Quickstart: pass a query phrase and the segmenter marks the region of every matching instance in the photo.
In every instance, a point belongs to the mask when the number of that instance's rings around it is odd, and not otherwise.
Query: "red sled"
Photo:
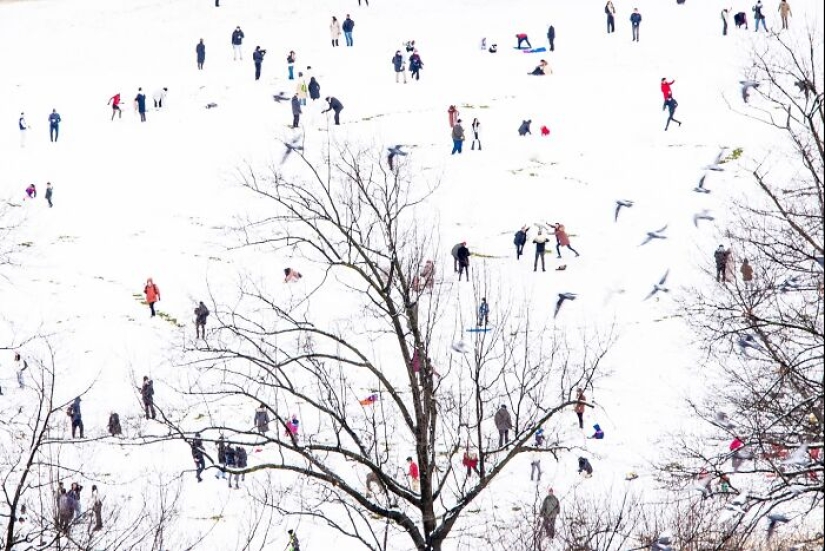
[[[550,132],[549,128],[546,126],[542,126],[541,129],[541,135],[544,136],[549,136]]]

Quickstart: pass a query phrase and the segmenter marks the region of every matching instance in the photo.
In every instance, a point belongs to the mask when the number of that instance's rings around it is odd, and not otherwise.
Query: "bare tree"
[[[290,291],[297,287],[244,277],[236,300],[224,298],[214,311],[218,326],[209,336],[207,346],[191,347],[189,362],[198,372],[187,392],[216,412],[213,430],[227,434],[230,441],[264,447],[262,462],[246,469],[279,471],[282,491],[267,492],[265,502],[284,514],[315,517],[370,549],[397,549],[400,533],[418,550],[439,550],[466,511],[519,453],[534,449],[531,440],[539,426],[553,427],[560,413],[574,404],[573,389],[592,383],[613,336],[587,333],[578,343],[532,319],[514,297],[499,292],[494,327],[467,334],[467,326],[475,327],[478,292],[488,286],[486,273],[472,265],[473,283],[453,283],[425,262],[440,256],[435,217],[428,200],[435,187],[409,177],[410,165],[399,161],[391,171],[365,153],[343,146],[316,165],[304,155],[293,155],[287,172],[273,167],[263,176],[254,169],[243,170],[243,183],[255,199],[248,208],[261,214],[243,224],[244,246],[266,251],[272,260],[315,266],[300,283],[307,292]],[[507,443],[490,436],[491,419],[499,405],[509,405],[512,423]],[[260,403],[271,421],[267,431],[237,419],[239,410],[248,418]],[[566,448],[563,429],[541,451],[554,454]],[[460,303],[461,286],[476,293],[469,307]],[[296,435],[292,416],[297,412],[302,432]],[[476,460],[472,469],[462,465],[465,455]],[[420,478],[410,476],[411,462],[416,464]]]
[[[772,155],[753,167],[754,191],[733,206],[736,218],[728,231],[737,264],[731,281],[718,286],[695,288],[684,301],[686,316],[704,342],[713,374],[708,401],[693,404],[696,412],[709,422],[700,439],[684,438],[676,447],[681,458],[674,461],[667,471],[688,484],[697,484],[698,494],[729,499],[738,492],[740,501],[734,529],[723,531],[725,539],[752,535],[757,525],[779,515],[798,525],[823,522],[823,375],[823,243],[825,207],[823,188],[825,110],[822,91],[822,30],[809,32],[801,43],[785,34],[772,36],[754,56],[754,81],[760,83],[750,114],[775,129],[779,142]],[[715,482],[721,478],[727,491],[717,492]]]

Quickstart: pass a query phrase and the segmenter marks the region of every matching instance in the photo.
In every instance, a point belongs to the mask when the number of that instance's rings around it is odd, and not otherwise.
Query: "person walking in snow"
[[[196,56],[197,66],[198,70],[203,70],[203,66],[205,61],[205,45],[202,37],[199,42],[196,46]]]
[[[508,410],[506,405],[502,404],[494,417],[494,422],[499,434],[499,447],[502,448],[509,443],[509,431],[513,429],[512,418]]]
[[[420,71],[423,67],[423,62],[417,50],[413,50],[413,52],[410,56],[409,61],[409,69],[411,73],[411,78],[417,81],[420,79]]]
[[[113,121],[116,115],[117,115],[119,119],[122,118],[122,111],[120,107],[121,97],[120,93],[116,93],[115,95],[111,97],[107,103],[107,106],[109,103],[112,107],[112,115],[110,120]]]
[[[406,459],[408,467],[407,475],[411,483],[411,487],[414,492],[420,492],[420,475],[419,468],[416,462],[411,457],[407,457]]]
[[[255,412],[253,423],[257,431],[261,434],[265,434],[269,430],[269,426],[270,421],[268,413],[265,404],[261,403]]]
[[[464,130],[461,124],[461,119],[457,119],[456,123],[452,128],[451,132],[451,136],[453,143],[453,148],[451,154],[453,155],[457,153],[461,154],[462,152],[463,141],[465,140]]]
[[[164,100],[165,101],[168,91],[168,87],[164,87],[156,90],[153,94],[154,108],[157,109],[162,109]]]
[[[134,100],[134,103],[136,110],[140,116],[141,122],[146,122],[146,95],[143,93],[142,88],[139,88],[136,96]]]
[[[471,150],[474,150],[477,142],[479,151],[483,150],[482,149],[482,145],[479,137],[480,123],[477,118],[474,118],[471,127],[473,134],[473,139],[471,145]]]
[[[605,6],[604,10],[607,17],[607,33],[609,34],[615,32],[615,15],[616,11],[614,6],[611,0],[608,0]]]
[[[766,18],[763,11],[763,6],[761,0],[757,0],[757,3],[753,6],[752,10],[754,14],[755,24],[755,32],[758,32],[759,26],[761,21],[763,29],[767,32],[766,24],[765,22]]]
[[[264,57],[266,53],[266,50],[260,48],[260,46],[256,46],[253,55],[253,61],[255,68],[255,79],[256,81],[260,79],[262,64]]]
[[[665,131],[667,131],[671,122],[676,122],[681,127],[682,122],[674,118],[675,111],[678,106],[678,102],[672,96],[666,100],[663,109],[664,111],[665,107],[668,111],[668,118],[666,124]]]
[[[728,23],[729,13],[731,8],[724,8],[720,14],[723,25],[722,34],[723,36],[727,36],[728,28]]]
[[[586,397],[582,388],[578,388],[577,391],[576,404],[574,410],[578,419],[579,428],[583,430],[583,416],[587,402]]]
[[[564,225],[557,223],[553,225],[554,229],[554,232],[557,242],[556,248],[557,252],[557,258],[562,259],[560,248],[565,247],[574,253],[578,258],[580,255],[571,245],[569,236],[566,231]]]
[[[82,415],[80,405],[81,399],[80,397],[76,397],[68,409],[67,413],[71,419],[72,438],[76,438],[76,431],[79,431],[79,436],[82,440],[84,437],[84,427],[82,419]]]
[[[287,56],[286,61],[287,59],[288,76],[288,80],[294,80],[294,67],[296,56],[294,51],[290,51]]]
[[[519,260],[522,254],[527,240],[528,227],[524,226],[515,233],[513,242],[516,248],[517,260]]]
[[[27,132],[29,127],[25,118],[24,112],[21,112],[18,122],[18,126],[20,134],[20,146],[21,148],[25,147],[26,141]]]
[[[560,504],[558,499],[554,494],[553,488],[549,488],[547,496],[543,500],[540,510],[542,531],[547,539],[554,539],[555,535],[555,525],[557,517],[560,511]]]
[[[338,47],[341,33],[341,28],[340,24],[335,16],[333,16],[330,26],[331,41],[332,47]]]
[[[478,311],[477,327],[487,327],[489,320],[489,305],[486,300],[486,297],[483,297],[479,306]]]
[[[47,182],[45,194],[44,196],[46,200],[49,207],[50,208],[54,207],[53,206],[52,197],[53,199],[53,188],[51,183]]]
[[[352,35],[355,23],[351,18],[349,14],[347,14],[344,23],[343,21],[342,29],[344,34],[347,47],[353,47],[353,40]]]
[[[665,102],[672,97],[672,86],[675,82],[675,80],[667,81],[665,77],[662,77],[661,80],[660,89],[663,96],[663,102]],[[665,103],[662,108],[664,108]]]
[[[753,272],[753,268],[749,263],[749,259],[745,258],[740,268],[740,272],[746,289],[752,288]]]
[[[642,20],[642,16],[639,12],[638,8],[634,8],[634,11],[630,18],[632,29],[632,41],[639,42],[639,34],[640,24]]]
[[[723,245],[719,245],[719,247],[715,250],[714,255],[716,270],[716,281],[727,283],[727,267],[731,254],[730,249],[725,249]]]
[[[90,505],[89,509],[94,513],[89,526],[89,533],[103,529],[102,512],[102,503],[97,486],[93,485],[91,490],[90,501]]]
[[[465,276],[465,280],[469,282],[469,266],[471,254],[467,246],[466,242],[462,242],[456,252],[456,256],[458,263],[458,279],[460,283],[462,272]]]
[[[545,266],[545,259],[546,245],[548,238],[543,232],[543,230],[540,226],[537,236],[532,240],[535,245],[534,272],[538,271],[537,270],[539,259],[541,260],[542,272],[546,271]]]
[[[788,17],[792,15],[790,6],[787,0],[780,0],[778,11],[780,14],[782,29],[788,29]],[[764,20],[763,25],[764,27]]]
[[[245,36],[239,25],[233,32],[231,36],[231,43],[233,47],[233,60],[242,60],[242,44]]]
[[[314,76],[311,76],[307,87],[310,99],[314,101],[320,99],[320,85]]]
[[[298,128],[299,124],[300,116],[302,112],[301,108],[301,104],[297,91],[293,96],[291,103],[291,107],[293,118],[292,124],[292,128]]]
[[[531,467],[530,481],[536,480],[537,482],[540,481],[542,475],[541,462],[541,453],[534,450],[531,454],[530,468]]]
[[[553,25],[550,25],[547,32],[547,37],[549,45],[549,49],[551,52],[554,51],[554,44],[556,33],[555,34],[555,29]]]
[[[54,108],[48,118],[50,127],[50,142],[57,142],[59,134],[59,127],[61,120],[60,116]]]
[[[204,450],[194,442],[191,445],[191,452],[193,460],[195,464],[196,472],[196,478],[198,482],[202,482],[202,478],[201,475],[205,467]],[[200,433],[196,433],[196,437],[197,435]]]
[[[210,313],[208,309],[202,301],[201,301],[194,311],[195,318],[196,332],[196,338],[201,338],[205,339],[205,326],[207,318]]]
[[[592,466],[589,461],[589,460],[583,457],[578,457],[578,473],[584,477],[589,478],[592,476],[593,470]]]
[[[153,282],[152,278],[148,278],[144,289],[144,293],[146,298],[146,301],[150,308],[151,317],[155,317],[156,313],[154,305],[156,302],[160,301],[160,293],[157,285]]]
[[[307,83],[303,72],[299,72],[297,81],[296,86],[296,92],[301,106],[305,106],[307,101],[308,89]]]
[[[153,396],[154,396],[153,381],[148,376],[144,376],[141,388],[140,387],[141,396],[144,407],[146,419],[156,419],[156,414]]]
[[[391,61],[393,65],[395,73],[395,82],[399,84],[399,76],[403,76],[403,82],[407,83],[406,73],[406,69],[403,56],[400,50],[397,50]]]
[[[334,125],[340,125],[340,113],[344,107],[343,105],[337,98],[329,96],[329,97],[324,98],[328,105],[328,108],[321,113],[326,113],[333,110],[334,116]]]

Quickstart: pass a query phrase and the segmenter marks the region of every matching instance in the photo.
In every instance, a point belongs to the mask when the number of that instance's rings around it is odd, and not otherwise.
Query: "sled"
[[[535,53],[546,52],[548,48],[541,46],[543,47],[525,48],[521,48],[515,47],[515,49],[519,50],[524,53]]]
[[[491,330],[493,328],[489,326],[486,327],[480,327],[470,328],[466,330],[467,332],[474,333],[485,333]]]

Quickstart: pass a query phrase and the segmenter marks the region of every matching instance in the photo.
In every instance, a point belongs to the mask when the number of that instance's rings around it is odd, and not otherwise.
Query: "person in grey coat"
[[[504,447],[509,441],[509,432],[513,427],[512,419],[506,405],[501,405],[494,417],[494,421],[499,433],[499,447]]]
[[[265,405],[262,403],[256,410],[254,417],[254,424],[257,431],[261,434],[267,433],[269,429],[268,427],[270,420]]]
[[[540,514],[542,523],[542,528],[547,538],[552,539],[555,537],[555,523],[560,510],[560,504],[558,498],[554,495],[553,488],[548,488],[548,494],[544,499],[540,510]]]
[[[293,118],[292,128],[298,128],[300,116],[302,112],[301,107],[300,100],[296,91],[291,101],[291,105]]]

